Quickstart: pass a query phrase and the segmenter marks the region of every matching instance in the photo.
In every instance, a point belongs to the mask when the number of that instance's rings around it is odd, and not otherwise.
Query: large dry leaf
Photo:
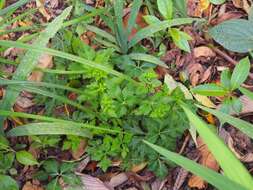
[[[100,179],[93,177],[89,175],[82,174],[81,176],[80,174],[80,178],[83,184],[84,188],[84,190],[110,190]]]
[[[29,182],[26,182],[22,189],[23,190],[45,190],[43,188],[37,185],[33,184],[32,183],[28,181]]]
[[[122,184],[128,180],[128,175],[127,177],[126,173],[121,173],[117,175],[112,177],[109,183],[108,184],[110,187],[114,189],[116,187]]]
[[[210,48],[205,46],[201,46],[194,48],[193,53],[195,58],[204,57],[215,57],[216,55],[214,51]]]
[[[203,141],[199,136],[197,140],[198,144],[198,149],[200,153],[201,157],[200,162],[200,164],[204,166],[214,170],[214,171],[218,171],[219,170],[219,166],[217,162],[214,157],[208,149],[207,145],[206,144],[205,145]],[[194,188],[203,189],[205,188],[207,183],[201,178],[198,176],[193,175],[189,180],[188,183],[189,187]]]

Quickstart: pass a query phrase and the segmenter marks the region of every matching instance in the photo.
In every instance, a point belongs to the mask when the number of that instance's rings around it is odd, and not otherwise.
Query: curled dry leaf
[[[226,12],[222,14],[215,19],[211,21],[212,26],[213,25],[217,25],[227,20],[236,19],[238,19],[244,16],[242,13],[243,12],[235,11],[228,11],[230,12]]]
[[[200,83],[202,83],[206,81],[210,78],[211,74],[212,74],[213,66],[209,66],[207,70],[204,71],[206,72],[204,72],[202,77],[201,78]]]
[[[247,14],[250,12],[250,5],[247,0],[232,0],[234,6],[237,8],[243,9]]]
[[[181,167],[179,171],[173,187],[173,190],[179,190],[185,181],[189,173],[188,171],[182,168]]]
[[[195,58],[204,57],[215,57],[216,55],[214,51],[210,48],[205,46],[201,46],[194,48],[193,53]]]
[[[43,188],[38,185],[33,184],[29,181],[27,182],[26,182],[22,189],[23,190],[45,190]]]
[[[74,159],[78,159],[85,153],[85,149],[87,145],[87,141],[85,140],[81,140],[80,144],[78,146],[77,150],[73,151],[72,149],[71,153]]]
[[[187,0],[187,5],[188,9],[187,11],[189,16],[198,17],[202,17],[202,14],[206,12],[208,12],[208,10],[210,6],[210,1],[208,0]]]
[[[235,144],[233,139],[229,132],[228,132],[223,128],[221,128],[219,135],[220,135],[222,139],[223,138],[225,142],[233,153],[235,154],[237,158],[243,162],[247,163],[252,162],[253,162],[253,152],[250,152],[244,155],[242,155],[235,150],[234,144]]]
[[[102,181],[97,178],[90,176],[91,175],[80,174],[80,178],[84,187],[85,190],[110,190]]]
[[[198,149],[200,153],[201,157],[200,162],[200,164],[204,166],[214,170],[214,171],[218,171],[219,170],[219,166],[217,162],[214,157],[208,149],[207,145],[205,145],[203,141],[199,136],[197,140],[198,145]],[[198,176],[193,175],[189,180],[188,183],[189,187],[194,188],[202,189],[206,187],[206,183],[203,179]]]
[[[48,68],[52,68],[53,66],[53,57],[51,55],[45,54],[41,56],[38,62],[38,67],[44,69]],[[33,71],[31,75],[29,76],[28,80],[40,82],[41,81],[43,77],[43,73],[39,71]]]
[[[117,175],[112,177],[109,183],[108,184],[110,187],[114,189],[116,187],[122,184],[128,180],[128,175],[127,177],[126,173],[121,173]]]
[[[186,70],[188,71],[190,77],[190,81],[193,86],[196,86],[199,82],[204,72],[204,70],[201,64],[197,63],[193,63],[195,64],[190,64],[187,68]]]
[[[146,167],[148,163],[147,162],[143,162],[143,163],[136,165],[134,165],[131,169],[132,172],[137,173],[141,171]]]

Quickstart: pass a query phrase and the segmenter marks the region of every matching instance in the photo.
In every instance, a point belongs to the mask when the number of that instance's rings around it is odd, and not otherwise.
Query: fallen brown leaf
[[[102,181],[97,178],[93,177],[89,175],[83,174],[79,174],[83,185],[85,190],[110,190]]]
[[[210,48],[205,46],[201,46],[194,48],[193,53],[195,58],[204,57],[215,57],[216,55],[214,51]]]
[[[144,169],[147,165],[148,163],[147,162],[143,162],[143,163],[136,165],[134,165],[131,169],[132,172],[137,173]]]
[[[85,149],[87,145],[87,141],[85,140],[81,140],[80,144],[78,146],[77,150],[73,151],[71,151],[71,153],[74,159],[78,159],[85,153]]]
[[[200,153],[201,157],[200,162],[200,164],[211,169],[215,171],[217,171],[219,170],[219,166],[213,155],[212,155],[207,146],[199,136],[197,139],[198,145],[198,149]],[[189,180],[188,183],[189,187],[194,188],[202,189],[206,187],[206,183],[201,177],[193,175]]]
[[[36,0],[36,5],[39,9],[39,11],[46,19],[48,22],[51,18],[51,15],[47,12],[44,6],[45,0]]]
[[[179,171],[173,187],[173,190],[179,190],[185,181],[189,173],[188,171],[182,168],[181,167]]]
[[[26,182],[22,189],[23,190],[45,190],[43,188],[37,185],[33,184],[29,181],[27,182]]]
[[[116,187],[122,184],[128,180],[128,175],[127,177],[126,173],[121,173],[117,175],[112,177],[109,183],[108,184],[110,187],[114,189]]]

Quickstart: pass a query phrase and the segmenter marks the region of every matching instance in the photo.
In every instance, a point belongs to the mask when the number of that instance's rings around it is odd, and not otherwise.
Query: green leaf
[[[171,0],[157,0],[157,4],[159,12],[160,12],[165,19],[172,19],[173,17],[173,1]]]
[[[21,151],[16,152],[16,158],[18,162],[24,165],[37,165],[39,164],[35,158],[34,158],[32,154],[26,151],[23,150]]]
[[[213,84],[206,84],[197,86],[190,90],[193,92],[193,93],[202,95],[207,96],[223,96],[227,94],[228,92],[228,91],[224,89],[224,88],[216,84],[212,83]]]
[[[144,141],[144,142],[163,156],[164,156],[166,160],[171,161],[179,165],[185,169],[202,178],[220,190],[250,190],[235,182],[224,176],[215,172],[214,171],[195,162],[182,156],[179,154],[169,151],[159,146],[153,144],[146,141]]]
[[[139,10],[142,4],[142,0],[134,0],[132,4],[130,15],[129,20],[128,18],[127,31],[127,35],[129,36],[131,34],[132,30],[134,27],[136,23],[136,19],[139,12]]]
[[[7,13],[14,11],[23,5],[30,1],[31,0],[20,0],[15,3],[1,10],[0,11],[0,16],[2,16],[6,14]]]
[[[253,33],[253,29],[252,24],[250,21],[242,19],[233,19],[224,22],[210,29],[209,32],[213,39],[227,49],[233,51],[241,53],[245,53],[250,51],[253,50],[253,37],[252,39]]]
[[[225,69],[227,70],[222,71],[221,76],[221,82],[222,88],[223,86],[226,90],[230,90],[231,86],[231,71],[229,69]]]
[[[12,79],[17,80],[25,80],[27,77],[32,71],[37,64],[39,59],[42,54],[42,52],[35,52],[31,50],[28,50],[28,51],[22,59],[15,72],[12,78]],[[54,19],[40,35],[37,39],[33,44],[37,46],[43,47],[47,47],[46,46],[50,38],[52,38],[62,26],[63,22],[67,17],[70,13],[72,8],[71,6],[63,11],[61,15]],[[14,104],[21,90],[20,91],[14,90],[13,92],[12,87],[8,87],[5,95],[3,98],[1,108],[5,109],[6,110],[10,110],[11,108]]]
[[[58,174],[59,170],[59,164],[56,160],[52,159],[48,159],[50,160],[46,160],[43,164],[43,167],[47,173],[51,175],[52,176],[56,176]]]
[[[156,16],[151,15],[150,15],[143,16],[144,19],[146,23],[150,24],[148,25],[155,24],[161,22]]]
[[[250,62],[248,57],[247,57],[243,59],[236,65],[236,66],[232,74],[231,80],[231,84],[232,90],[234,90],[238,88],[247,78],[250,71]]]
[[[189,24],[193,22],[194,21],[199,21],[202,19],[190,18],[177,18],[179,19],[175,19],[167,21],[162,21],[158,23],[152,24],[138,31],[135,35],[130,41],[129,44],[129,48],[133,47],[135,45],[143,39],[144,39],[151,36],[155,33],[166,29],[170,27],[186,24]]]
[[[142,53],[132,53],[128,55],[131,59],[136,60],[143,61],[155,64],[161,66],[165,68],[169,68],[168,67],[164,62],[157,58],[151,55]]]
[[[19,188],[16,181],[12,178],[10,176],[4,175],[0,175],[0,180],[1,188],[5,190],[18,190]]]
[[[0,135],[0,150],[4,150],[9,148],[9,141],[2,135]]]
[[[201,109],[214,115],[218,118],[223,122],[226,122],[235,127],[251,138],[253,139],[253,125],[245,121],[238,118],[236,118],[232,116],[216,110],[204,107],[204,106],[197,105],[197,107],[201,108]]]
[[[239,87],[239,89],[241,92],[252,100],[253,100],[253,92],[249,91],[249,90],[242,87]]]
[[[188,41],[192,39],[191,36],[190,36],[186,33],[185,32],[181,32],[180,30],[175,28],[171,28],[169,31],[170,34],[174,43],[176,44],[176,46],[183,50],[187,52],[191,52],[190,47]]]
[[[45,123],[47,122],[43,123],[33,123],[21,126],[14,128],[7,133],[8,136],[20,136],[39,135],[73,135],[80,136],[88,138],[91,138],[92,136],[90,132],[88,130],[81,127],[73,126],[75,125],[72,126],[69,124],[59,122],[49,123]]]
[[[180,16],[180,17],[184,17],[184,18],[188,17],[187,12],[187,4],[186,0],[173,0],[174,7],[178,12]]]
[[[218,5],[222,4],[227,0],[208,0],[213,4]]]
[[[98,69],[119,77],[122,78],[123,78],[136,84],[138,83],[126,75],[123,74],[119,72],[101,64],[96,63],[92,61],[67,53],[63,52],[48,48],[43,48],[39,46],[30,45],[18,42],[8,41],[0,40],[0,45],[8,47],[16,47],[25,49],[30,50],[36,52],[42,52],[46,53],[50,55],[57,56],[63,58],[80,63],[84,66],[89,68],[90,67],[96,69]]]
[[[196,115],[183,103],[181,103],[181,106],[184,110],[189,120],[196,128],[200,136],[208,147],[223,170],[225,175],[231,180],[249,189],[251,189],[253,185],[253,181],[251,176],[248,172],[247,170],[225,144],[219,137],[218,135],[214,133],[212,129],[202,120]]]
[[[56,178],[51,181],[49,181],[51,182],[47,185],[46,190],[62,190],[62,189],[58,181],[58,178]]]
[[[93,129],[96,131],[102,131],[110,133],[122,133],[122,131],[118,130],[111,129],[100,127],[98,127],[91,125],[83,123],[75,122],[67,120],[59,119],[52,117],[43,116],[31,114],[29,114],[21,112],[15,112],[3,110],[0,110],[0,115],[2,116],[19,117],[23,118],[27,118],[44,121],[48,122],[52,122],[68,124],[71,126],[76,127],[81,127],[89,129]]]
[[[106,31],[94,26],[90,25],[86,25],[87,30],[89,30],[102,37],[108,40],[113,43],[116,43],[116,40],[114,36],[107,32]]]

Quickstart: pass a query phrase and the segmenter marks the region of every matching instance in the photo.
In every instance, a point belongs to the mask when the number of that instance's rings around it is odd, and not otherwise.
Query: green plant
[[[75,186],[79,186],[81,182],[80,181],[79,177],[74,174],[75,165],[77,164],[73,163],[63,163],[59,164],[56,160],[52,159],[51,159],[44,161],[44,162],[41,167],[42,169],[35,174],[34,177],[35,178],[40,180],[41,181],[46,181],[50,178],[51,178],[50,181],[46,187],[47,190],[60,190],[62,189],[60,185],[59,181],[61,178],[64,182],[65,183],[70,186],[70,190],[71,188],[75,188]]]
[[[236,52],[244,53],[249,52],[253,50],[252,39],[251,37],[253,33],[253,30],[251,26],[252,24],[252,20],[249,16],[249,20],[241,19],[233,19],[226,21],[225,21],[209,30],[209,33],[214,40],[226,48],[227,49]]]
[[[198,94],[206,96],[223,96],[225,97],[222,104],[221,109],[222,112],[229,113],[234,112],[239,114],[242,108],[242,104],[240,100],[233,95],[234,91],[238,89],[242,91],[242,93],[246,93],[245,92],[244,88],[240,87],[245,81],[247,78],[250,71],[250,62],[248,58],[244,58],[236,65],[234,70],[232,74],[231,71],[227,70],[222,71],[221,76],[221,83],[220,85],[212,83],[213,84],[206,84],[197,86],[192,89],[192,92]]]

